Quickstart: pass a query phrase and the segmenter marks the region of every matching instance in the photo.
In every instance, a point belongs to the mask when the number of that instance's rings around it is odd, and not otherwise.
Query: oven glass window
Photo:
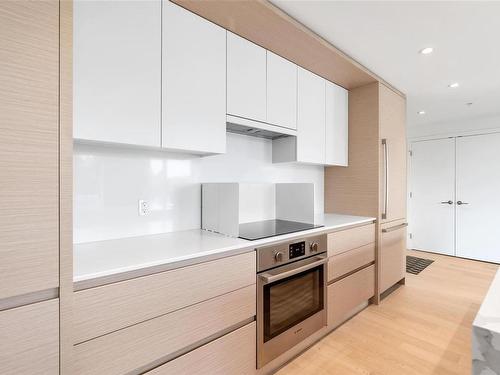
[[[269,340],[287,330],[302,321],[322,310],[324,306],[323,275],[323,266],[319,266],[315,268],[268,285],[264,285],[264,342]]]

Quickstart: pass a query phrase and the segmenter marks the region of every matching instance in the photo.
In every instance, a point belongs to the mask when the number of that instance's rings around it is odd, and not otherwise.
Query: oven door
[[[257,309],[258,369],[297,344],[326,325],[326,267],[327,259],[326,254],[322,256],[317,256],[299,261],[259,274],[257,280],[258,294]]]

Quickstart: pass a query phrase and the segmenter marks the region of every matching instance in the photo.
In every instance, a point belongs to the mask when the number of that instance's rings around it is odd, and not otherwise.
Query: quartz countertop
[[[325,214],[316,216],[315,224],[323,224],[323,227],[252,241],[229,237],[199,229],[144,236],[74,244],[74,275],[75,289],[77,290],[171,269],[252,251],[257,247],[279,241],[283,241],[304,236],[328,232],[351,226],[373,222],[376,218],[336,214]]]
[[[500,375],[500,270],[498,270],[495,277],[492,282],[485,298],[482,303],[473,323],[473,375],[492,375],[496,374]]]

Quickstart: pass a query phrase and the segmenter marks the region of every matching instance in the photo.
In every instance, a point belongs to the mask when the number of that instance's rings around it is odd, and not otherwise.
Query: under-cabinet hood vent
[[[296,130],[294,130],[282,127],[276,126],[261,122],[238,117],[236,116],[227,115],[226,124],[226,128],[228,132],[261,138],[270,139],[275,139],[292,136],[296,136]]]

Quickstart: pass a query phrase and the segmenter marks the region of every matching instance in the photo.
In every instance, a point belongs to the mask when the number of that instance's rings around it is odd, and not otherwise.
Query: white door
[[[162,146],[170,149],[190,151],[198,153],[224,153],[226,144],[226,30],[166,0],[163,5],[163,22],[162,127]]]
[[[422,141],[412,143],[411,147],[412,155],[410,163],[411,173],[411,187],[409,231],[412,235],[411,248],[450,255],[454,255],[454,242],[455,230],[454,226],[455,206],[455,138],[450,138],[443,139]]]
[[[147,0],[145,1],[74,1],[74,10],[74,138],[80,139],[160,147],[161,81],[161,0]]]
[[[266,122],[266,50],[255,44],[230,32],[227,32],[227,113],[232,115],[263,122]]]
[[[456,256],[494,262],[500,262],[500,242],[498,238],[500,218],[500,134],[491,134],[457,138],[457,204],[456,209],[457,225]]]
[[[267,50],[267,122],[271,124],[293,129],[297,129],[297,65]]]
[[[318,164],[325,164],[325,80],[313,73],[299,67],[298,70],[298,99],[297,136],[297,161],[302,162]]]
[[[348,166],[348,91],[332,82],[326,81],[326,88],[325,92],[326,96],[326,112],[325,135],[326,153],[325,164],[331,165]]]

